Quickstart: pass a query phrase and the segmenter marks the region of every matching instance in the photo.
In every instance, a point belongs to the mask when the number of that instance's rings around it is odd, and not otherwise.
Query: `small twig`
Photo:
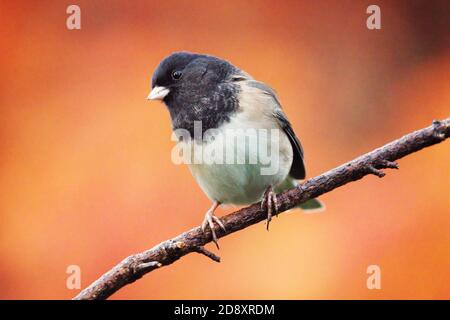
[[[385,173],[378,169],[377,169],[372,165],[368,165],[368,168],[367,166],[369,173],[370,173],[377,176],[381,178],[385,176]]]
[[[374,174],[380,177],[386,175],[381,169],[390,168],[397,169],[396,160],[425,148],[441,142],[450,136],[450,117],[442,121],[434,121],[431,126],[408,134],[403,137],[388,144],[318,176],[305,181],[299,186],[277,195],[277,200],[279,204],[279,214],[301,203],[331,191],[350,182],[358,180],[369,174]],[[165,241],[151,249],[141,253],[128,257],[88,287],[79,293],[74,299],[105,299],[126,285],[135,281],[147,273],[159,267],[169,265],[182,257],[192,252],[198,252],[216,261],[221,259],[202,247],[211,241],[211,232],[204,234],[200,227],[196,227],[170,240]],[[267,214],[261,207],[260,202],[225,216],[221,219],[227,231],[218,233],[219,238],[235,232],[267,219]]]
[[[216,262],[220,262],[220,257],[209,251],[203,247],[201,246],[197,246],[199,247],[194,248],[194,251],[203,255],[204,255],[209,258]]]
[[[383,168],[398,169],[399,169],[399,168],[398,164],[394,161],[383,160],[381,163],[383,167]]]
[[[134,267],[134,272],[137,274],[143,273],[147,273],[153,270],[162,266],[162,264],[156,261],[151,261],[153,262],[143,263],[139,264]]]

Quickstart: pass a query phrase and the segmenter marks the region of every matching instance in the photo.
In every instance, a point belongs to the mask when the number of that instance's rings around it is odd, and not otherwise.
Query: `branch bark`
[[[399,168],[395,161],[417,151],[441,142],[450,136],[450,117],[442,121],[436,121],[430,126],[408,134],[399,139],[389,143],[340,166],[313,178],[307,180],[297,187],[277,195],[280,213],[294,207],[301,202],[314,198],[353,181],[357,181],[367,175],[372,174],[382,178],[385,174],[382,169]],[[205,235],[200,227],[196,227],[171,239],[167,240],[144,252],[129,256],[77,295],[74,299],[79,300],[85,300],[105,299],[126,285],[132,283],[148,273],[163,266],[169,265],[186,255],[193,252],[199,253],[217,262],[221,261],[219,257],[205,249],[204,245],[211,242],[211,234],[209,230]],[[217,226],[215,231],[219,238],[243,229],[266,219],[266,212],[262,211],[259,203],[242,209],[220,218],[227,229],[226,233]]]

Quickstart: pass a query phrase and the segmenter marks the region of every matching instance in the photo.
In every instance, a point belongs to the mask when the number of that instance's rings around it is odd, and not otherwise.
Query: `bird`
[[[221,220],[215,214],[215,210],[221,205],[246,205],[261,202],[261,208],[267,212],[267,231],[273,215],[278,213],[279,206],[276,194],[299,185],[298,181],[306,177],[303,148],[283,110],[276,92],[269,86],[255,79],[249,74],[225,60],[211,55],[181,51],[170,54],[159,63],[151,77],[151,90],[146,99],[162,101],[168,109],[175,138],[187,155],[183,156],[192,174],[202,190],[213,203],[206,213],[200,228],[205,232],[209,226],[212,240],[219,248],[214,222],[226,233],[226,228]],[[324,205],[319,199],[311,199],[297,206],[306,211],[324,211]],[[228,161],[205,161],[200,152],[194,151],[200,148],[213,150]],[[237,143],[228,149],[231,140],[244,136],[245,146]],[[273,151],[267,162],[258,156],[268,149]],[[270,166],[276,168],[268,173]]]

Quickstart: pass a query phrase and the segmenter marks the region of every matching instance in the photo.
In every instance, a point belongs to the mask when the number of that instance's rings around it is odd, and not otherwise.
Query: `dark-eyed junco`
[[[166,105],[170,113],[174,132],[183,149],[184,158],[200,187],[213,202],[212,207],[207,211],[202,226],[203,231],[208,225],[211,230],[213,241],[217,244],[214,222],[224,229],[223,223],[213,213],[220,204],[248,205],[262,200],[262,207],[267,210],[267,229],[273,213],[278,211],[276,193],[297,185],[296,179],[305,179],[305,171],[303,149],[283,111],[276,94],[269,86],[253,79],[250,75],[224,60],[212,56],[185,52],[176,52],[165,58],[158,66],[152,77],[152,89],[147,99],[162,100]],[[323,204],[315,198],[298,206],[305,210],[323,210]]]

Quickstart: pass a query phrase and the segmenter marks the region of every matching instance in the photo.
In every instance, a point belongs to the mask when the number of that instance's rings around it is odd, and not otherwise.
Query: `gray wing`
[[[284,131],[288,137],[292,147],[293,151],[293,162],[289,173],[292,178],[299,179],[304,179],[306,175],[304,163],[304,156],[303,149],[299,140],[295,134],[290,123],[280,108],[280,110],[275,111],[274,116],[278,121],[281,127]]]
[[[306,175],[304,163],[304,156],[303,149],[299,140],[295,134],[290,123],[282,110],[281,105],[278,100],[276,93],[268,86],[263,83],[253,80],[247,82],[247,84],[253,87],[257,88],[261,90],[265,93],[269,95],[275,100],[277,107],[273,112],[273,115],[278,122],[280,126],[286,134],[291,144],[293,151],[293,162],[289,173],[292,178],[299,179],[304,179]]]

